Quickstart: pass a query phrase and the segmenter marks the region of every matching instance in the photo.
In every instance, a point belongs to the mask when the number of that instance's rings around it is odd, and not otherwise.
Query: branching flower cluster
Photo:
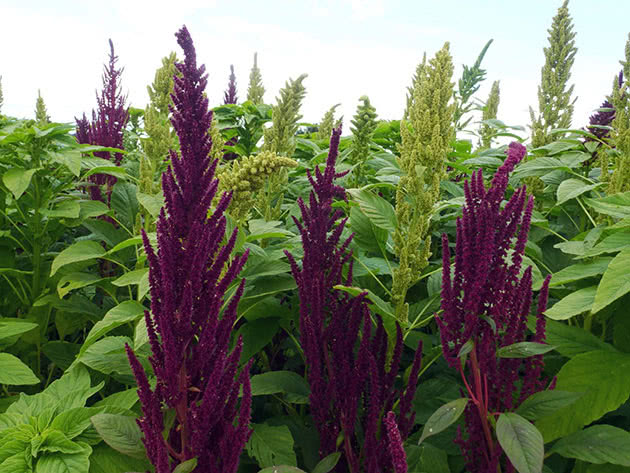
[[[314,178],[309,172],[308,177],[313,188],[308,204],[298,199],[303,221],[294,220],[301,234],[304,253],[302,268],[298,266],[292,255],[286,251],[297,284],[300,300],[300,320],[301,342],[306,360],[307,378],[311,388],[310,403],[312,416],[320,437],[320,453],[322,457],[336,451],[339,444],[344,454],[335,472],[367,473],[402,472],[399,465],[405,461],[401,443],[409,434],[414,422],[414,414],[411,403],[415,392],[421,359],[421,346],[417,349],[407,387],[401,391],[394,388],[403,347],[401,329],[397,328],[396,343],[388,363],[388,338],[382,320],[378,318],[375,330],[364,294],[354,297],[333,288],[337,285],[352,282],[352,264],[344,278],[344,266],[351,261],[351,253],[348,249],[352,236],[342,240],[346,220],[340,220],[343,212],[332,210],[333,198],[346,199],[345,190],[333,182],[344,174],[335,171],[341,128],[333,130],[329,152],[324,173],[316,167]],[[398,415],[391,414],[386,428],[383,421],[385,414],[391,412],[398,399]],[[394,439],[395,446],[387,439]]]
[[[502,209],[501,205],[508,182],[508,175],[525,155],[525,147],[514,142],[509,147],[507,159],[497,172],[489,189],[485,188],[481,171],[474,173],[470,181],[465,183],[465,204],[462,217],[458,219],[454,271],[451,271],[449,242],[445,234],[442,239],[443,252],[442,315],[437,319],[440,330],[444,356],[449,365],[460,372],[471,400],[465,411],[466,433],[460,432],[457,440],[471,472],[495,472],[503,454],[501,448],[496,442],[489,426],[488,415],[512,410],[533,393],[545,388],[541,377],[543,366],[542,354],[527,358],[499,358],[497,349],[527,340],[526,325],[532,299],[532,270],[530,266],[519,277],[534,204],[533,197],[527,198],[525,186],[517,190]],[[543,283],[539,299],[535,333],[529,341],[541,343],[545,340],[545,319],[543,313],[546,307],[549,276]],[[519,382],[519,373],[524,373],[523,379]],[[465,368],[462,360],[466,354]]]
[[[133,351],[127,346],[128,356],[137,381],[144,416],[139,422],[148,456],[157,473],[170,473],[175,466],[193,458],[198,459],[194,473],[235,473],[242,450],[250,435],[251,394],[248,365],[238,373],[242,344],[239,338],[233,351],[229,349],[230,336],[236,316],[236,308],[244,287],[244,279],[220,317],[226,291],[245,263],[248,254],[230,257],[237,235],[236,229],[222,246],[226,228],[225,212],[232,194],[224,194],[209,218],[208,212],[218,188],[218,180],[214,178],[217,161],[210,159],[211,140],[208,132],[212,118],[204,92],[207,81],[204,65],[197,67],[195,49],[185,26],[176,35],[185,56],[184,64],[176,64],[182,77],[175,77],[172,114],[172,122],[180,141],[181,155],[170,151],[171,167],[163,174],[162,185],[166,204],[159,217],[157,225],[158,252],[151,247],[147,235],[143,232],[144,245],[150,267],[151,309],[145,316],[152,354],[149,359],[157,380],[155,390],[151,389],[145,371]],[[174,410],[176,420],[164,438],[165,424],[162,411],[164,407]]]

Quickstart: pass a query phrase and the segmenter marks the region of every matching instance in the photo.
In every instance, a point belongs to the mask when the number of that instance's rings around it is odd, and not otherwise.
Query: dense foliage
[[[344,137],[332,103],[318,126],[301,124],[301,104],[308,91],[306,74],[288,80],[273,104],[268,104],[256,53],[247,91],[237,94],[237,73],[232,66],[222,105],[208,106],[206,73],[185,26],[176,35],[183,59],[167,54],[148,89],[151,101],[144,109],[129,107],[120,91],[125,78],[112,44],[91,121],[81,112],[76,125],[55,123],[38,93],[34,120],[0,116],[0,473],[250,472],[377,473],[630,473],[630,101],[630,42],[619,47],[623,71],[610,70],[613,87],[585,129],[570,129],[573,105],[570,69],[577,52],[567,0],[553,19],[531,131],[502,123],[498,80],[484,103],[474,95],[489,72],[481,68],[491,40],[456,82],[449,43],[415,68],[402,120],[380,120],[368,97],[361,95],[349,134]]]

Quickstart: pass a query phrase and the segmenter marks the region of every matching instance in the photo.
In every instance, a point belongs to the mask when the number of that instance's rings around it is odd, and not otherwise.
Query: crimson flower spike
[[[519,278],[533,210],[533,197],[527,197],[525,187],[518,188],[502,209],[501,204],[507,187],[509,174],[525,155],[526,147],[514,142],[509,145],[507,158],[495,175],[489,189],[485,188],[481,171],[476,172],[464,186],[465,202],[462,216],[457,221],[454,271],[451,272],[449,240],[445,234],[442,238],[443,268],[441,315],[436,319],[439,326],[444,356],[448,364],[460,372],[471,400],[465,411],[466,432],[458,431],[457,442],[467,463],[467,469],[473,473],[495,471],[500,461],[506,463],[508,472],[514,471],[493,436],[488,423],[488,415],[512,410],[530,395],[545,388],[541,378],[543,366],[542,355],[526,358],[497,358],[497,349],[527,340],[526,325],[532,300],[532,270],[529,266]],[[549,276],[543,282],[538,304],[536,329],[529,341],[541,343],[545,341],[545,319],[543,313],[546,308]],[[460,358],[466,347],[470,349],[466,361],[467,375]],[[522,383],[517,383],[520,373],[524,373]]]
[[[207,81],[204,65],[197,67],[195,50],[188,30],[184,27],[175,35],[186,59],[176,66],[182,76],[175,76],[171,121],[179,137],[181,154],[171,151],[171,167],[163,174],[162,185],[166,204],[157,221],[157,253],[143,231],[143,239],[148,261],[151,296],[151,312],[145,311],[145,317],[152,353],[149,359],[157,380],[155,390],[151,389],[144,369],[128,345],[127,353],[138,384],[143,416],[139,422],[148,456],[157,473],[171,473],[176,466],[192,458],[198,459],[194,473],[236,473],[241,452],[250,435],[251,390],[249,380],[249,364],[239,372],[238,367],[242,349],[242,339],[229,351],[230,338],[244,284],[243,280],[221,316],[227,288],[234,281],[247,259],[247,254],[231,256],[237,236],[236,229],[222,246],[226,228],[225,212],[232,194],[223,194],[214,212],[207,216],[219,182],[213,177],[216,165],[209,156],[212,143],[208,132],[212,118],[204,92]],[[175,412],[174,426],[163,436],[164,424],[162,411],[166,407]],[[243,393],[239,404],[239,393]]]
[[[308,203],[298,199],[302,220],[294,219],[301,235],[304,253],[301,269],[292,255],[286,251],[297,284],[300,301],[300,321],[301,343],[305,355],[308,381],[311,389],[310,400],[311,414],[320,437],[320,456],[324,457],[338,450],[337,441],[342,438],[343,442],[339,449],[344,453],[334,471],[338,473],[400,473],[405,459],[401,444],[409,435],[414,424],[412,404],[420,369],[422,348],[418,346],[406,388],[400,391],[394,387],[403,349],[402,331],[397,327],[396,343],[388,363],[388,337],[381,318],[375,315],[377,323],[374,327],[365,294],[354,297],[333,288],[338,284],[352,284],[352,266],[351,253],[348,249],[352,236],[342,238],[347,219],[342,219],[343,212],[332,208],[334,199],[346,199],[345,189],[335,184],[335,179],[346,174],[334,171],[341,132],[340,126],[332,132],[328,157],[323,172],[316,168],[314,174],[307,173],[312,189]],[[384,421],[385,413],[391,412],[398,399],[398,414],[390,413],[398,433],[397,438],[392,427],[386,428]]]

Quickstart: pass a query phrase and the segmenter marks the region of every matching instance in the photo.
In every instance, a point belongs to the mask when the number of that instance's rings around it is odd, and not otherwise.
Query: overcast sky
[[[106,2],[63,0],[0,0],[0,70],[4,95],[3,114],[20,117],[33,117],[38,88],[41,92],[53,121],[68,122],[95,107],[95,90],[101,88],[102,66],[107,61],[109,37],[113,40],[120,65],[125,67],[121,82],[132,107],[144,107],[149,99],[146,89],[163,57],[173,50],[182,56],[173,34],[186,23],[196,46],[198,63],[205,63],[209,73],[208,92],[211,106],[221,104],[231,64],[236,68],[239,102],[245,99],[249,73],[256,50],[265,88],[265,102],[272,103],[286,80],[307,72],[307,93],[303,106],[304,121],[318,122],[329,107],[338,102],[347,126],[361,95],[368,95],[380,118],[400,119],[404,107],[406,88],[424,51],[430,57],[448,40],[456,67],[454,81],[461,75],[462,64],[472,65],[485,42],[494,39],[483,63],[488,78],[476,96],[485,101],[493,80],[501,80],[499,118],[511,125],[529,125],[528,107],[535,104],[549,26],[562,0],[183,0],[110,0]],[[573,126],[585,126],[589,115],[611,91],[613,76],[618,72],[630,26],[630,0],[571,0],[569,7],[573,20],[578,50],[571,78],[577,98]]]

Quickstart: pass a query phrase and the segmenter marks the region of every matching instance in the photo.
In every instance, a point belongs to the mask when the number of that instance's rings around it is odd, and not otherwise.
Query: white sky
[[[109,37],[113,40],[120,65],[125,67],[122,82],[132,106],[144,108],[148,100],[146,86],[150,84],[163,56],[173,50],[182,56],[173,34],[186,23],[196,45],[198,62],[205,64],[210,75],[207,92],[212,106],[221,104],[231,64],[236,68],[239,102],[245,98],[253,54],[257,51],[268,103],[274,103],[279,89],[287,79],[307,72],[307,95],[302,109],[304,121],[317,122],[332,104],[342,103],[338,111],[345,116],[345,134],[361,95],[368,94],[380,118],[400,119],[405,101],[406,88],[425,50],[430,57],[448,40],[456,67],[454,81],[460,77],[463,64],[472,65],[487,39],[494,39],[482,66],[487,70],[487,79],[476,97],[485,100],[493,80],[501,80],[499,118],[511,125],[529,125],[528,106],[537,104],[536,92],[544,59],[542,48],[547,45],[547,30],[562,0],[297,0],[111,0],[107,2],[60,0],[0,0],[0,70],[4,95],[3,114],[20,117],[33,117],[38,88],[54,121],[68,122],[95,107],[95,90],[100,90],[103,64],[107,61]],[[597,108],[611,89],[613,77],[618,72],[630,26],[630,0],[570,0],[578,50],[571,80],[575,85],[576,104],[573,126],[585,126],[593,109]]]

